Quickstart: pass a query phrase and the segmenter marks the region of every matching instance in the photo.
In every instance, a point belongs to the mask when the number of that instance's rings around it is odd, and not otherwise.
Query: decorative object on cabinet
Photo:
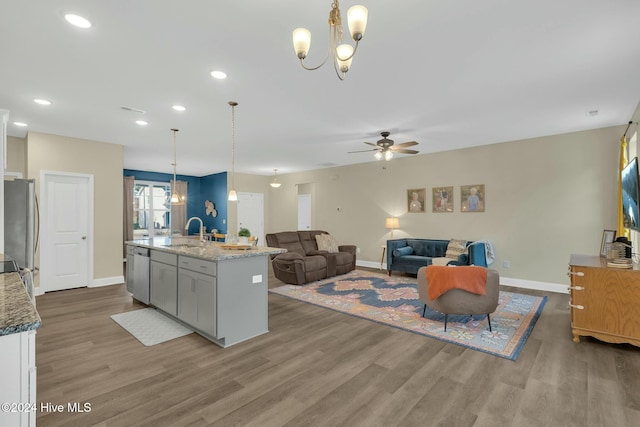
[[[426,189],[411,189],[407,190],[408,213],[424,213],[425,211]]]
[[[606,230],[606,228],[603,232],[601,247],[600,255],[603,256],[607,256],[609,249],[615,238],[616,232],[616,230]]]
[[[476,184],[474,185],[466,185],[460,187],[461,199],[461,212],[485,212],[485,188],[484,184]]]
[[[620,269],[607,267],[607,261],[599,256],[579,255],[571,254],[568,274],[571,278],[570,293],[571,325],[574,342],[580,343],[580,336],[590,336],[609,343],[628,343],[640,347],[640,317],[636,315],[637,309],[640,305],[640,271],[636,269]]]
[[[454,208],[453,205],[453,189],[452,185],[447,187],[436,187],[432,188],[432,212],[437,213],[452,213]]]

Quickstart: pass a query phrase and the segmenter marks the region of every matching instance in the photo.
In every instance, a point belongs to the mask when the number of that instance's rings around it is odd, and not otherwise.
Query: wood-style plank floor
[[[38,426],[202,426],[564,426],[640,426],[640,349],[629,345],[612,345],[584,337],[579,345],[572,342],[567,295],[551,294],[540,318],[517,361],[514,362],[275,295],[269,294],[269,333],[225,350],[194,334],[147,348],[110,319],[110,315],[145,307],[131,299],[123,284],[105,287],[54,292],[36,298],[43,325],[37,335],[36,353],[38,404],[90,403],[90,413],[38,413]],[[282,285],[270,272],[269,287]],[[532,291],[504,287],[511,291],[541,295]]]

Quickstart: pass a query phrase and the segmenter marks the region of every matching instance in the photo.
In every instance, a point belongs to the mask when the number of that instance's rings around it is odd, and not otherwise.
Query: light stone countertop
[[[258,246],[247,249],[227,249],[222,247],[223,243],[207,241],[201,243],[198,239],[183,237],[161,237],[159,238],[134,240],[126,242],[127,244],[182,255],[213,261],[261,256],[273,255],[287,252],[287,249],[268,247],[262,247]]]
[[[15,272],[0,274],[0,336],[12,334],[37,329],[41,326],[41,321],[40,317],[31,301],[19,274]]]

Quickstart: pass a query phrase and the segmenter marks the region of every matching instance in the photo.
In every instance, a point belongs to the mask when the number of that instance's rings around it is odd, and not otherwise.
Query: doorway
[[[40,191],[42,202],[41,220],[42,228],[41,234],[42,238],[40,254],[41,276],[40,287],[45,292],[88,286],[93,275],[93,175],[42,171]]]
[[[298,230],[311,230],[311,194],[298,194]]]
[[[238,203],[237,208],[238,228],[246,228],[251,231],[251,235],[258,238],[258,245],[262,246],[264,242],[264,193],[254,193],[238,192]]]

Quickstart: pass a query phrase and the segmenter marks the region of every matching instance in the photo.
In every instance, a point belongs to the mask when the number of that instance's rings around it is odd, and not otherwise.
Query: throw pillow
[[[319,251],[326,251],[330,253],[337,253],[339,252],[338,248],[338,244],[335,238],[329,234],[319,234],[315,236],[317,245]]]
[[[446,252],[445,257],[455,260],[457,260],[459,256],[466,252],[466,245],[467,241],[463,240],[451,239],[448,244]]]
[[[393,256],[397,257],[405,255],[410,255],[414,253],[413,248],[410,246],[406,246],[394,250],[393,252]]]

